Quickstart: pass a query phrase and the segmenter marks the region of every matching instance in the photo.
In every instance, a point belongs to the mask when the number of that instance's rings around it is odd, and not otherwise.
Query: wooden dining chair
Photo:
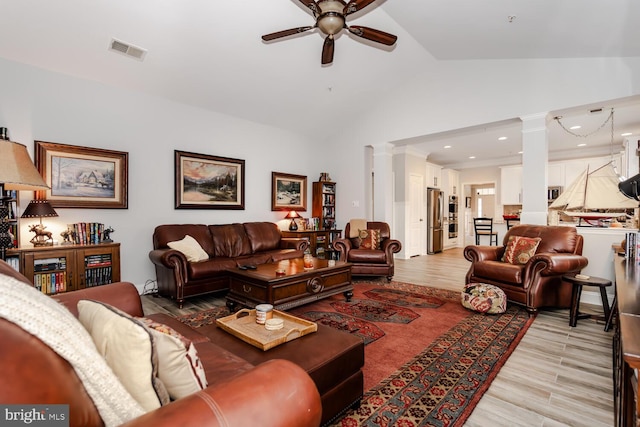
[[[494,244],[498,246],[498,232],[493,230],[493,218],[483,217],[474,218],[475,239],[476,245],[480,245],[480,236],[489,236],[489,246]]]

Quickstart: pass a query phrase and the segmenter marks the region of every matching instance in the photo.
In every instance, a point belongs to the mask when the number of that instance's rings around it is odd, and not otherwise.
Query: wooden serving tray
[[[291,315],[277,310],[273,310],[273,318],[282,318],[285,326],[281,329],[273,331],[267,330],[264,325],[256,323],[256,309],[243,309],[231,315],[217,319],[216,322],[218,326],[229,333],[246,342],[265,351],[279,345],[293,340],[307,334],[312,333],[317,331],[317,324]]]

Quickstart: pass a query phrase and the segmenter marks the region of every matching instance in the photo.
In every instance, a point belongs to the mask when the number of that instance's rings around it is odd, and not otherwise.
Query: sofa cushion
[[[537,249],[537,253],[573,253],[575,252],[579,236],[575,227],[561,226],[539,226],[524,224],[522,225],[516,225],[507,231],[506,237],[512,236],[522,236],[532,238],[539,237],[542,239]]]
[[[520,264],[512,264],[499,261],[482,261],[474,263],[474,277],[491,279],[491,280],[499,282],[504,282],[516,285],[522,285],[524,269],[525,266]]]
[[[201,390],[208,386],[204,370],[196,349],[192,342],[171,328],[163,324],[147,318],[138,318],[151,332],[154,339],[154,345],[158,355],[158,376],[165,386],[171,398],[176,400]]]
[[[209,259],[209,255],[204,251],[200,245],[194,238],[187,234],[182,240],[175,241],[167,243],[167,246],[180,252],[183,253],[189,262],[197,262]]]
[[[379,250],[381,241],[380,236],[380,230],[376,229],[368,229],[364,230],[359,230],[359,235],[360,241],[359,248],[364,249],[375,250]]]
[[[234,223],[235,224],[215,225],[210,225],[209,229],[213,240],[214,254],[217,257],[227,257],[231,258],[243,255],[247,255],[251,253],[251,245],[248,237],[242,224]]]
[[[123,312],[107,304],[95,301],[81,300],[78,304],[79,320],[91,336],[98,351],[103,357],[127,390],[145,410],[149,411],[157,408],[164,404],[169,403],[170,399],[166,389],[158,377],[158,363],[157,352],[153,344],[153,338],[150,332],[142,323]]]
[[[194,280],[213,277],[220,275],[226,275],[226,270],[237,267],[236,260],[233,258],[221,257],[219,258],[213,258],[206,261],[195,263],[189,263],[187,267],[189,278]]]
[[[386,264],[387,260],[385,252],[381,250],[361,249],[351,249],[348,253],[348,262],[365,263],[369,263]]]
[[[191,235],[210,256],[215,256],[211,234],[207,225],[197,224],[168,224],[158,226],[155,228],[153,236],[153,244],[155,249],[167,248],[167,242],[177,241],[182,239],[187,235]]]
[[[541,240],[541,237],[531,238],[520,236],[509,236],[508,240],[502,259],[503,262],[507,262],[513,264],[526,264],[529,260],[536,252],[536,250]]]
[[[279,247],[281,236],[281,234],[276,224],[268,222],[252,222],[243,224],[250,241],[251,247],[253,253],[276,249]]]

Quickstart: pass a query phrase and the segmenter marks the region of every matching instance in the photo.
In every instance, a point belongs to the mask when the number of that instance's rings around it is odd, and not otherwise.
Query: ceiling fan
[[[389,46],[393,45],[397,41],[397,36],[378,30],[362,26],[348,26],[346,23],[346,17],[351,14],[361,10],[376,0],[350,0],[348,4],[341,0],[297,0],[310,10],[316,19],[316,25],[294,28],[261,36],[264,41],[269,41],[319,28],[321,32],[327,35],[324,42],[321,61],[323,65],[332,63],[334,51],[334,37],[344,29],[359,37]]]

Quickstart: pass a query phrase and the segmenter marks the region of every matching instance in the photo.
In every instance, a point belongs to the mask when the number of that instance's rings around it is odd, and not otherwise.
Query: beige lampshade
[[[25,145],[6,140],[0,140],[0,184],[4,184],[5,190],[45,190],[49,188],[36,168],[30,157]]]

